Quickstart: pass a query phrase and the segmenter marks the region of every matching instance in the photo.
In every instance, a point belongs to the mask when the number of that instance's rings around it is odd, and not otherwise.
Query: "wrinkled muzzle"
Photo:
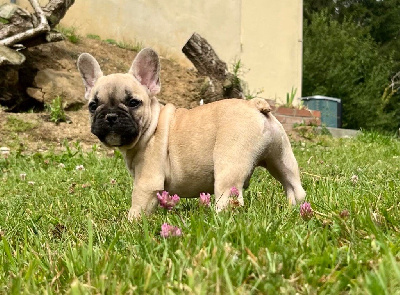
[[[139,134],[139,127],[137,122],[128,114],[117,109],[111,109],[107,110],[103,110],[93,116],[91,127],[91,132],[99,138],[99,140],[107,145],[117,147],[131,144],[135,140]]]

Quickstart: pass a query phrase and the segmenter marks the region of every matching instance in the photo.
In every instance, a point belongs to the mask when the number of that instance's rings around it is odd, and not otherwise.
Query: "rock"
[[[27,94],[31,97],[35,99],[40,102],[44,101],[44,93],[40,90],[42,89],[32,87],[28,87],[26,90]]]
[[[6,89],[14,87],[18,84],[19,78],[18,72],[18,68],[13,67],[9,66],[11,67],[4,67],[0,68],[0,76],[1,74],[0,86],[2,89]]]
[[[10,19],[18,8],[18,6],[14,4],[10,3],[7,3],[0,6],[0,18],[7,19],[5,20],[10,20]]]
[[[0,105],[8,107],[12,107],[15,100],[19,100],[15,97],[19,97],[14,93],[18,92],[18,88],[19,78],[18,70],[16,67],[6,66],[2,66],[0,69]]]
[[[46,69],[42,70],[39,70],[36,75],[33,82],[33,87],[27,88],[27,94],[31,97],[44,104],[50,104],[57,96],[61,96],[63,100],[63,105],[66,110],[74,110],[78,109],[86,103],[83,95],[84,91],[82,84],[81,78],[78,72],[71,72],[59,71],[51,69]]]

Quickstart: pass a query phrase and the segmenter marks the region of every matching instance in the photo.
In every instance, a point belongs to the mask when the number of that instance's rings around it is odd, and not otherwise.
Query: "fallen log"
[[[45,16],[43,11],[37,1],[38,0],[29,0],[36,13],[39,20],[37,26],[31,28],[20,32],[19,33],[15,33],[8,37],[0,40],[0,45],[9,46],[19,43],[23,42],[24,40],[28,40],[39,35],[50,31],[50,27]],[[22,24],[18,21],[19,27],[26,27],[26,25]],[[36,16],[32,15],[32,20],[36,20]],[[15,24],[13,24],[13,25],[15,29]]]
[[[41,42],[33,42],[37,45],[46,42],[46,36],[51,32],[64,16],[67,11],[73,4],[75,0],[50,0],[48,4],[43,8],[38,4],[37,0],[29,0],[33,8],[35,13],[32,14],[18,6],[11,3],[1,5],[0,10],[0,37],[0,45],[11,46],[18,43],[23,43],[35,37],[39,38]],[[47,36],[47,40],[55,40],[52,38]]]
[[[182,49],[182,51],[193,64],[197,70],[199,74],[206,77],[201,90],[201,97],[205,103],[206,103],[227,98],[243,98],[243,92],[239,78],[228,71],[228,67],[224,61],[220,60],[210,44],[202,37],[194,32]]]
[[[11,49],[5,46],[0,45],[0,66],[3,65],[8,65],[17,66],[22,64],[25,60],[25,56],[17,51]]]

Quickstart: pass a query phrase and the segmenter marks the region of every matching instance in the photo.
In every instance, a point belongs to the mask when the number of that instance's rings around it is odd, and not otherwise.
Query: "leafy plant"
[[[257,89],[259,90],[255,90],[251,92],[249,91],[244,91],[246,92],[245,97],[245,99],[249,100],[257,97],[262,93],[264,92],[264,89]]]
[[[286,94],[286,102],[285,106],[288,107],[293,107],[293,102],[295,98],[295,96],[297,92],[297,88],[293,88],[292,86],[291,92]]]
[[[242,74],[243,69],[243,65],[240,59],[239,59],[234,62],[233,61],[232,67],[232,71],[233,77],[232,81],[231,81],[234,86],[241,86],[241,81],[240,76],[242,76],[243,72]]]
[[[49,120],[55,123],[65,122],[67,121],[67,117],[64,110],[62,103],[62,98],[61,96],[57,96],[51,103],[46,105],[46,108],[49,113]]]
[[[232,87],[238,87],[242,89],[244,94],[245,99],[251,99],[255,98],[260,94],[264,92],[264,89],[260,89],[252,91],[248,90],[248,85],[242,78],[249,70],[245,68],[241,60],[239,59],[233,62],[231,66],[232,80],[231,78],[230,85]]]
[[[297,132],[300,136],[304,138],[309,140],[313,140],[317,138],[321,135],[332,136],[332,135],[328,129],[327,129],[325,124],[321,125],[323,126],[318,126],[313,123],[306,124],[302,123],[295,123],[293,126],[293,131]]]

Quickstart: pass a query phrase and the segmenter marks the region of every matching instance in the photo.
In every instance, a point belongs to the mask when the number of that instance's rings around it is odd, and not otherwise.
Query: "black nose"
[[[106,120],[109,124],[111,127],[115,122],[116,124],[116,122],[118,118],[117,114],[113,113],[109,113],[111,114],[107,114],[105,117]]]

